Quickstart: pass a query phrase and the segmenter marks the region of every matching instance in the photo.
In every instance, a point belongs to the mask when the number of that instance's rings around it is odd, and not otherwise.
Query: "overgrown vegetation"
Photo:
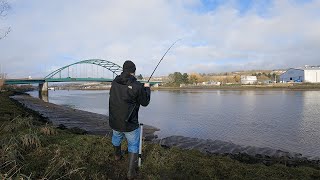
[[[127,170],[127,154],[124,155],[124,159],[119,162],[114,161],[113,150],[110,137],[102,137],[91,135],[81,135],[75,134],[67,130],[63,130],[52,127],[45,119],[33,112],[25,109],[14,101],[8,98],[13,93],[0,93],[0,171],[0,179],[125,179]],[[143,163],[138,179],[320,179],[320,172],[319,168],[302,167],[288,167],[278,164],[267,166],[260,164],[247,164],[239,162],[228,157],[213,155],[205,155],[196,151],[185,151],[175,148],[163,148],[158,145],[145,143],[143,147]],[[126,145],[122,148],[126,150]]]
[[[241,84],[241,75],[250,75],[257,76],[258,81],[261,82],[270,81],[274,81],[277,77],[279,82],[279,76],[278,76],[274,73],[268,72],[270,73],[262,72],[255,73],[257,72],[255,72],[251,74],[248,72],[227,73],[218,74],[192,73],[190,73],[190,74],[178,72],[173,72],[175,73],[169,74],[166,86],[174,86],[176,87],[181,85],[179,84],[197,84],[205,82],[219,82],[224,85],[233,84]]]
[[[256,76],[258,80],[262,81],[266,81],[267,80],[279,82],[280,80],[280,76],[275,73],[268,73],[268,74],[264,72],[260,73],[262,72],[256,73],[256,72],[252,74],[252,76]]]
[[[187,84],[189,83],[188,74],[186,73],[183,74],[179,72],[174,72],[173,74],[169,74],[168,79],[169,79],[168,82],[169,80],[168,85],[171,86],[180,86],[180,84]]]

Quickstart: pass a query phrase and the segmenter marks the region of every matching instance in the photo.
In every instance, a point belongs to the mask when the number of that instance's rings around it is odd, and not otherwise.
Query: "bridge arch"
[[[107,69],[117,75],[122,72],[122,67],[110,61],[99,59],[87,59],[89,60],[84,60],[65,66],[60,68],[52,72],[44,78],[47,79],[52,78],[52,77],[60,72],[65,69],[71,66],[79,64],[92,64],[100,66]]]

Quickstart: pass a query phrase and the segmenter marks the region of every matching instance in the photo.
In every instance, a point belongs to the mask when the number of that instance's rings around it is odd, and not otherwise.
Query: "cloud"
[[[42,77],[48,74],[55,67],[61,67],[84,59],[97,58],[109,60],[120,65],[127,59],[133,60],[137,66],[137,74],[149,75],[169,46],[178,38],[184,38],[173,47],[159,67],[155,75],[165,75],[174,71],[187,72],[216,72],[251,69],[270,69],[296,67],[306,64],[317,65],[320,58],[318,51],[320,44],[320,14],[318,10],[320,6],[320,1],[276,1],[266,4],[261,1],[254,1],[249,4],[241,4],[241,1],[228,1],[212,4],[194,0],[182,1],[160,1],[156,0],[126,1],[122,0],[114,1],[97,0],[93,1],[48,1],[35,0],[31,1],[12,1],[12,10],[4,21],[12,27],[12,31],[7,38],[0,41],[0,62],[10,77],[25,77],[31,75]]]

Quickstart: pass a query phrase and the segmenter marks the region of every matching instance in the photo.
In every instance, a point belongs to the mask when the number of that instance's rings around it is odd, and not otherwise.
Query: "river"
[[[177,90],[173,91],[152,91],[151,101],[148,107],[141,107],[139,117],[141,122],[160,128],[162,130],[157,133],[160,138],[172,135],[177,135],[207,139],[216,139],[231,142],[242,145],[249,146],[268,147],[281,150],[301,153],[306,156],[320,156],[320,91],[297,91],[275,90]],[[105,90],[103,91],[60,90],[56,91],[49,91],[49,102],[74,108],[102,114],[108,114],[108,107],[109,91]],[[37,97],[38,92],[34,91],[30,95]]]

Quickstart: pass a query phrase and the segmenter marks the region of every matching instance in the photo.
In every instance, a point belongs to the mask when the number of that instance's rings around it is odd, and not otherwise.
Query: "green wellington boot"
[[[127,179],[131,180],[135,178],[136,178],[137,174],[136,170],[138,166],[138,153],[130,153],[129,151],[129,166],[127,175]]]
[[[121,160],[122,158],[121,145],[119,146],[112,146],[114,147],[115,159],[117,161]]]

